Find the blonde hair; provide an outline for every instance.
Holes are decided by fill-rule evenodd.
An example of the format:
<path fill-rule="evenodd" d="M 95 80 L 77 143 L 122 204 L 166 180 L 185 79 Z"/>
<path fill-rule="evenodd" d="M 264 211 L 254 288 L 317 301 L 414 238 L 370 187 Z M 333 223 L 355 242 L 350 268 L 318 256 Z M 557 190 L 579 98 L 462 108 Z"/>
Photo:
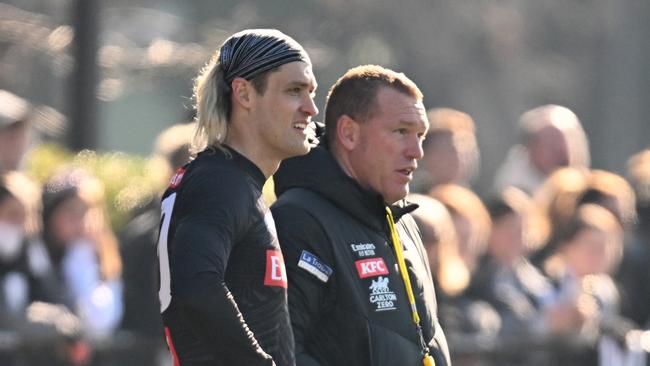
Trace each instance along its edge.
<path fill-rule="evenodd" d="M 101 277 L 105 280 L 120 279 L 122 271 L 122 262 L 119 250 L 119 244 L 116 236 L 109 224 L 106 206 L 106 198 L 104 185 L 100 180 L 93 176 L 88 175 L 82 179 L 78 186 L 78 195 L 88 206 L 85 225 L 89 236 L 96 244 L 97 255 L 99 263 Z"/>
<path fill-rule="evenodd" d="M 603 196 L 614 200 L 616 207 L 608 207 L 623 226 L 625 228 L 631 227 L 636 221 L 636 202 L 634 190 L 630 184 L 621 176 L 609 171 L 595 169 L 591 171 L 587 193 L 594 192 Z M 601 203 L 597 201 L 594 203 Z"/>
<path fill-rule="evenodd" d="M 513 213 L 520 216 L 523 220 L 523 241 L 527 254 L 531 253 L 540 249 L 546 242 L 549 238 L 551 229 L 549 220 L 545 213 L 541 209 L 536 201 L 525 192 L 515 187 L 510 186 L 505 188 L 491 204 L 488 210 L 489 211 L 493 222 L 495 222 L 501 217 L 509 213 Z"/>
<path fill-rule="evenodd" d="M 622 259 L 623 251 L 623 232 L 619 222 L 615 215 L 605 208 L 597 204 L 587 203 L 579 206 L 571 220 L 561 234 L 559 245 L 552 256 L 545 261 L 544 266 L 546 272 L 554 276 L 560 275 L 564 270 L 564 263 L 562 259 L 561 251 L 565 246 L 570 245 L 577 235 L 584 230 L 591 229 L 603 232 L 607 237 L 606 241 L 607 245 L 607 265 L 606 272 L 611 273 L 616 269 Z"/>
<path fill-rule="evenodd" d="M 438 286 L 445 294 L 453 296 L 466 289 L 470 281 L 470 273 L 460 256 L 457 238 L 453 221 L 446 207 L 439 201 L 429 196 L 420 194 L 408 194 L 407 200 L 418 204 L 419 208 L 412 213 L 414 219 L 420 230 L 427 252 L 432 251 L 435 263 L 430 263 L 431 271 L 438 282 Z"/>
<path fill-rule="evenodd" d="M 587 190 L 589 182 L 589 170 L 571 167 L 565 167 L 557 170 L 551 174 L 540 188 L 535 194 L 534 198 L 539 207 L 550 222 L 551 228 L 551 235 L 554 236 L 562 230 L 574 215 L 577 209 L 579 200 L 582 194 Z"/>
<path fill-rule="evenodd" d="M 483 255 L 487 248 L 487 238 L 489 237 L 492 223 L 487 209 L 482 201 L 474 192 L 469 189 L 457 184 L 446 184 L 435 187 L 428 195 L 438 200 L 447 208 L 451 215 L 458 215 L 468 220 L 471 224 L 471 231 L 469 239 L 469 249 L 474 255 L 479 256 Z"/>
<path fill-rule="evenodd" d="M 219 58 L 220 52 L 216 51 L 210 60 L 201 70 L 194 83 L 193 96 L 195 101 L 196 117 L 196 127 L 190 148 L 191 154 L 196 154 L 208 147 L 213 146 L 220 149 L 227 135 L 231 107 L 230 100 L 230 86 L 226 84 Z"/>
<path fill-rule="evenodd" d="M 636 194 L 636 198 L 642 203 L 646 202 L 650 202 L 650 149 L 645 149 L 630 158 L 627 163 L 627 170 L 630 181 Z"/>

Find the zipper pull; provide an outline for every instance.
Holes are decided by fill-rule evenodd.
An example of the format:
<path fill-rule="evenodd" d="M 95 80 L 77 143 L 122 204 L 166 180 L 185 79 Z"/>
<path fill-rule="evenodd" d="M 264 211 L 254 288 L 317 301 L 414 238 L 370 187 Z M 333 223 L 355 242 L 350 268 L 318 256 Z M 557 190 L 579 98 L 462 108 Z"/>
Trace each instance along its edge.
<path fill-rule="evenodd" d="M 432 356 L 428 354 L 425 354 L 423 360 L 423 365 L 426 366 L 435 366 L 435 362 Z"/>

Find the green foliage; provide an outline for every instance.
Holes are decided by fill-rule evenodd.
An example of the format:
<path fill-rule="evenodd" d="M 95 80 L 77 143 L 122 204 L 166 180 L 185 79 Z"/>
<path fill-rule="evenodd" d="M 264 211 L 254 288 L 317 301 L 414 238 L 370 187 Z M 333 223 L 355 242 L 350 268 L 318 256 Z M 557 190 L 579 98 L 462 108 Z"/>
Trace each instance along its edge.
<path fill-rule="evenodd" d="M 154 169 L 156 162 L 152 159 L 120 152 L 99 153 L 91 150 L 84 150 L 76 154 L 57 144 L 43 144 L 32 150 L 27 158 L 27 173 L 39 183 L 43 184 L 60 170 L 67 168 L 79 168 L 83 169 L 98 179 L 103 185 L 105 195 L 107 212 L 112 228 L 117 231 L 124 226 L 130 217 L 133 210 L 140 208 L 156 197 L 163 188 L 161 169 Z"/>

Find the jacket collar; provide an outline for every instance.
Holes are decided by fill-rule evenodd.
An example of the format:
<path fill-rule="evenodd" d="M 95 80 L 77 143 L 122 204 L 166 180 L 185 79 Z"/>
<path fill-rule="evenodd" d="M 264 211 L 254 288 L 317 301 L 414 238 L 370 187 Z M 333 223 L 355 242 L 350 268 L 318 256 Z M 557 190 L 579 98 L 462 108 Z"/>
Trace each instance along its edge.
<path fill-rule="evenodd" d="M 278 197 L 288 189 L 298 187 L 310 190 L 326 198 L 341 210 L 345 211 L 366 225 L 376 230 L 385 231 L 386 225 L 385 204 L 381 195 L 365 188 L 344 172 L 329 150 L 323 146 L 318 146 L 306 155 L 288 159 L 283 161 L 278 171 L 274 174 L 275 192 Z M 401 200 L 390 207 L 396 221 L 399 221 L 400 217 L 416 209 L 417 205 Z"/>

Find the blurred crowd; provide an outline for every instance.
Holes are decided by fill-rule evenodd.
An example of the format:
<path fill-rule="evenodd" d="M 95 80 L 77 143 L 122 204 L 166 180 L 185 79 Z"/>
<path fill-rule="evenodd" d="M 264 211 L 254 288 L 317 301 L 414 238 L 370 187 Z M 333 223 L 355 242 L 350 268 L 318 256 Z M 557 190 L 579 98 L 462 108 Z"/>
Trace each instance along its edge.
<path fill-rule="evenodd" d="M 452 346 L 474 348 L 483 341 L 498 348 L 503 345 L 514 347 L 517 351 L 499 355 L 492 364 L 484 354 L 465 352 L 454 364 L 469 365 L 497 364 L 537 365 L 645 365 L 646 348 L 638 335 L 650 326 L 650 291 L 646 281 L 650 276 L 650 150 L 642 151 L 628 159 L 625 177 L 609 171 L 591 169 L 588 139 L 577 116 L 570 109 L 556 105 L 544 105 L 523 113 L 518 124 L 520 139 L 495 173 L 492 190 L 486 197 L 479 197 L 470 187 L 480 159 L 473 118 L 460 111 L 442 108 L 429 111 L 430 129 L 424 143 L 424 157 L 413 183 L 410 199 L 421 205 L 414 213 L 420 226 L 437 286 L 440 319 Z M 533 345 L 546 344 L 541 350 Z M 567 347 L 580 343 L 583 347 Z"/>
<path fill-rule="evenodd" d="M 471 188 L 481 163 L 474 122 L 466 112 L 445 108 L 429 110 L 430 129 L 423 143 L 424 155 L 412 182 L 409 200 L 421 205 L 414 213 L 425 244 L 436 285 L 440 320 L 449 340 L 455 365 L 646 365 L 642 331 L 650 328 L 650 288 L 644 280 L 650 279 L 650 149 L 629 158 L 625 176 L 590 168 L 589 142 L 579 119 L 569 108 L 547 104 L 523 113 L 518 123 L 520 142 L 512 147 L 495 175 L 490 193 L 481 197 Z M 28 101 L 0 89 L 0 332 L 12 332 L 38 346 L 39 336 L 59 340 L 45 344 L 56 349 L 45 352 L 0 342 L 0 365 L 98 365 L 98 345 L 121 332 L 160 342 L 129 353 L 119 365 L 158 365 L 162 335 L 157 299 L 156 235 L 160 220 L 159 203 L 155 196 L 129 213 L 128 223 L 116 231 L 109 223 L 105 190 L 101 180 L 75 165 L 64 165 L 40 183 L 21 167 L 30 146 L 32 108 Z M 152 155 L 161 162 L 159 169 L 166 182 L 189 158 L 188 148 L 193 130 L 192 124 L 177 124 L 159 134 Z M 587 346 L 572 348 L 566 345 L 578 342 Z M 517 349 L 505 352 L 510 344 Z"/>
<path fill-rule="evenodd" d="M 126 331 L 130 337 L 151 339 L 153 347 L 125 347 L 128 352 L 118 363 L 124 365 L 156 365 L 162 345 L 162 327 L 157 303 L 156 238 L 160 218 L 158 197 L 154 196 L 129 213 L 128 223 L 116 231 L 110 225 L 104 184 L 89 171 L 71 162 L 52 169 L 53 173 L 42 182 L 38 182 L 29 172 L 22 169 L 22 164 L 33 142 L 33 108 L 29 102 L 7 91 L 0 90 L 0 340 L 0 364 L 8 366 L 19 365 L 70 365 L 115 364 L 114 356 L 103 362 L 98 355 L 99 345 L 109 343 L 117 333 Z M 188 146 L 193 130 L 192 124 L 178 124 L 159 134 L 152 159 L 162 182 L 167 182 L 175 170 L 189 160 Z"/>

